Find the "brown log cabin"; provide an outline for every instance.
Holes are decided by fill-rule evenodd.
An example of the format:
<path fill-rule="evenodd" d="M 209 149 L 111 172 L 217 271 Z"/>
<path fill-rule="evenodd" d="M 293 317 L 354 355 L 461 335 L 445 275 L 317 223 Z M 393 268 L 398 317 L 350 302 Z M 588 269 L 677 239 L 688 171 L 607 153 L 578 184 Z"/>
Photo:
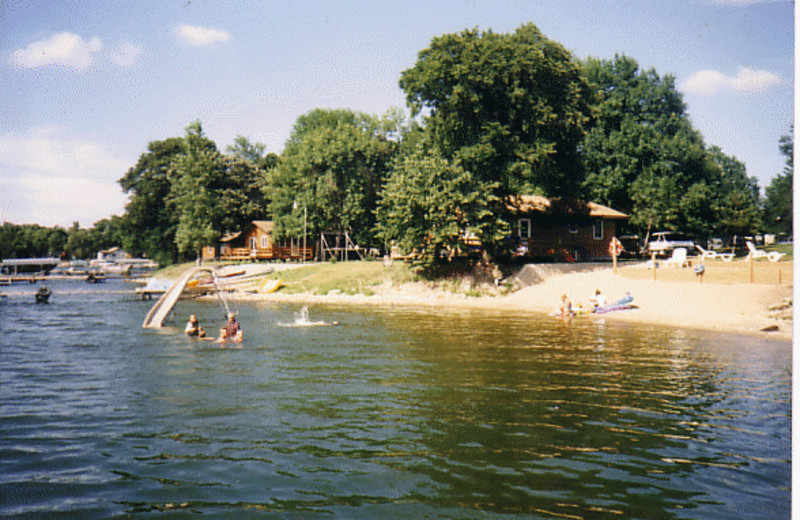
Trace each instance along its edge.
<path fill-rule="evenodd" d="M 223 237 L 220 242 L 219 259 L 225 261 L 278 260 L 310 260 L 314 258 L 313 247 L 302 247 L 302 241 L 296 245 L 293 241 L 287 241 L 282 244 L 276 244 L 273 239 L 273 221 L 251 221 L 242 231 Z"/>
<path fill-rule="evenodd" d="M 513 256 L 522 259 L 544 259 L 570 262 L 581 261 L 604 260 L 611 258 L 610 243 L 617 233 L 616 224 L 627 219 L 628 215 L 598 203 L 527 195 L 509 197 L 506 207 L 513 217 L 509 221 L 512 225 Z"/>

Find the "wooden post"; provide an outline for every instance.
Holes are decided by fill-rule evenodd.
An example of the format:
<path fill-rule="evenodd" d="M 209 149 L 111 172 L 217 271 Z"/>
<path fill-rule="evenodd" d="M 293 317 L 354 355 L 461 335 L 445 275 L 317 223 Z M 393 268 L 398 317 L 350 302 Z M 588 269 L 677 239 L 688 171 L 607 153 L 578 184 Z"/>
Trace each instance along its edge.
<path fill-rule="evenodd" d="M 781 276 L 782 278 L 782 272 L 781 268 L 779 268 L 778 273 L 778 285 L 780 286 L 782 283 Z"/>
<path fill-rule="evenodd" d="M 612 247 L 612 256 L 613 270 L 613 274 L 616 275 L 617 273 L 617 252 L 616 248 L 613 244 Z"/>
<path fill-rule="evenodd" d="M 752 284 L 754 281 L 754 260 L 752 256 L 752 254 L 749 261 L 750 263 L 750 283 Z"/>
<path fill-rule="evenodd" d="M 651 265 L 653 272 L 653 280 L 656 281 L 656 262 L 655 260 L 656 256 L 655 252 L 651 252 Z"/>

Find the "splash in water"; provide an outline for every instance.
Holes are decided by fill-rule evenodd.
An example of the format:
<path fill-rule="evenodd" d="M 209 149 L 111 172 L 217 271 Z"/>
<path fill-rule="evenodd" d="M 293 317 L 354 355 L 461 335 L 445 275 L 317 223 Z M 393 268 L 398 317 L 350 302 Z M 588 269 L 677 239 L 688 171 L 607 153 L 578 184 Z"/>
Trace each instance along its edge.
<path fill-rule="evenodd" d="M 309 318 L 308 306 L 303 306 L 301 310 L 296 314 L 294 322 L 288 323 L 279 323 L 278 326 L 291 327 L 300 327 L 321 326 L 338 325 L 338 322 L 312 321 Z"/>

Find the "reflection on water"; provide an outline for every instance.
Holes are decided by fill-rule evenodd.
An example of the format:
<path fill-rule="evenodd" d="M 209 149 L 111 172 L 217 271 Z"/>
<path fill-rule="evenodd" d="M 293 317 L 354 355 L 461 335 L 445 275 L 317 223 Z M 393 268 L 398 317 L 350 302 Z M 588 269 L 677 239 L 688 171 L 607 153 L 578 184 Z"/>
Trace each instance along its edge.
<path fill-rule="evenodd" d="M 569 324 L 543 316 L 312 306 L 307 314 L 338 327 L 286 327 L 303 309 L 286 305 L 242 305 L 239 311 L 247 340 L 239 351 L 184 337 L 179 330 L 189 314 L 196 313 L 207 330 L 215 330 L 225 319 L 217 305 L 180 301 L 171 328 L 156 332 L 139 328 L 149 305 L 117 290 L 127 287 L 108 282 L 101 292 L 83 293 L 83 286 L 63 282 L 46 306 L 35 306 L 17 287 L 0 307 L 0 495 L 0 516 L 74 518 L 195 514 L 208 518 L 331 518 L 787 518 L 790 510 L 790 344 L 576 318 Z"/>

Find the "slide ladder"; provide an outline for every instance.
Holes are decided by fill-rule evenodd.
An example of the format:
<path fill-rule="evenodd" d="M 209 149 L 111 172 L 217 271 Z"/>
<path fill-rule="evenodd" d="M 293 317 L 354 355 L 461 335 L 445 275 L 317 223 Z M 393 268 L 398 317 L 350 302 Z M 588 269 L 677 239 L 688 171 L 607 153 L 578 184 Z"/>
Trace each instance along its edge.
<path fill-rule="evenodd" d="M 211 268 L 199 267 L 188 269 L 161 297 L 155 304 L 148 313 L 143 323 L 143 328 L 161 328 L 164 321 L 178 300 L 184 289 L 195 273 L 202 271 L 214 272 Z"/>

